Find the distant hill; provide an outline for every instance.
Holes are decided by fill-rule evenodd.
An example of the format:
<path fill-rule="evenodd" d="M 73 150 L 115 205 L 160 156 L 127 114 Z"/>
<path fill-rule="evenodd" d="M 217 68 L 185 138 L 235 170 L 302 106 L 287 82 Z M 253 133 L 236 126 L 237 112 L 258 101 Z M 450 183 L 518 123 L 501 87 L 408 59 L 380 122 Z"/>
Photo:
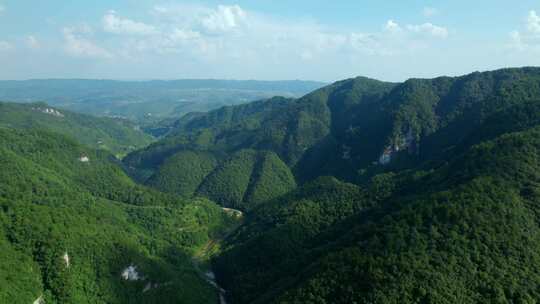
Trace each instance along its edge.
<path fill-rule="evenodd" d="M 51 131 L 68 136 L 90 147 L 108 150 L 118 156 L 122 156 L 130 152 L 148 145 L 153 140 L 152 137 L 141 131 L 137 125 L 124 119 L 101 118 L 75 113 L 52 107 L 44 103 L 21 104 L 0 102 L 0 126 L 21 129 L 28 129 L 37 128 Z"/>
<path fill-rule="evenodd" d="M 52 106 L 81 113 L 102 116 L 119 116 L 140 122 L 153 123 L 171 117 L 177 118 L 189 112 L 204 112 L 226 105 L 246 103 L 255 100 L 277 96 L 298 97 L 324 85 L 324 83 L 308 81 L 260 81 L 220 80 L 198 80 L 194 79 L 163 81 L 124 81 L 75 79 L 57 80 L 0 81 L 0 100 L 20 102 L 45 102 Z"/>

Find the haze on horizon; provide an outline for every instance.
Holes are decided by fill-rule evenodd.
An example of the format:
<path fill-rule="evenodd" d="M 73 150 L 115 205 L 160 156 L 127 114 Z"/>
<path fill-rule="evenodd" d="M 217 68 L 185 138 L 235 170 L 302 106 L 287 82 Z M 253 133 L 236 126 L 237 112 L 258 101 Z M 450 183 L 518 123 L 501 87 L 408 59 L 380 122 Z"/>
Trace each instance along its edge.
<path fill-rule="evenodd" d="M 308 1 L 203 1 L 99 0 L 90 2 L 10 0 L 0 0 L 0 79 L 73 78 L 128 79 L 178 79 L 191 78 L 275 80 L 290 79 L 318 80 L 328 82 L 360 75 L 390 81 L 401 81 L 411 77 L 453 76 L 480 70 L 488 70 L 506 67 L 540 65 L 540 3 L 531 0 L 515 1 L 425 1 L 342 1 L 330 3 L 322 0 Z"/>

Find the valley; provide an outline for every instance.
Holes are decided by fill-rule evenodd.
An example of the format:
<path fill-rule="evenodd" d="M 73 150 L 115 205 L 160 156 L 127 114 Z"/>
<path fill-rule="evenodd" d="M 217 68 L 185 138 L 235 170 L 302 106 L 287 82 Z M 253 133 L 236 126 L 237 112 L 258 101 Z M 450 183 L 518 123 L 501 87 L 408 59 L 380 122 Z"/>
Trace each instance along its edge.
<path fill-rule="evenodd" d="M 160 134 L 162 127 L 169 127 L 165 122 L 192 112 L 204 112 L 228 105 L 240 104 L 276 96 L 298 97 L 325 85 L 321 82 L 307 81 L 244 81 L 209 79 L 190 79 L 165 81 L 157 80 L 123 81 L 76 79 L 67 80 L 59 79 L 49 79 L 45 80 L 9 81 L 0 81 L 0 100 L 24 103 L 44 102 L 50 106 L 69 111 L 103 117 L 128 119 L 151 130 L 156 134 Z"/>
<path fill-rule="evenodd" d="M 353 1 L 263 1 L 165 0 L 65 1 L 0 0 L 0 304 L 540 304 L 540 4 L 539 0 L 501 1 Z"/>
<path fill-rule="evenodd" d="M 540 68 L 517 68 L 430 79 L 412 79 L 397 84 L 361 77 L 339 81 L 298 98 L 276 97 L 177 117 L 168 133 L 156 139 L 129 121 L 74 113 L 42 103 L 0 103 L 0 286 L 11 286 L 0 290 L 0 303 L 127 303 L 532 303 L 540 296 L 540 231 L 538 207 L 540 200 Z"/>

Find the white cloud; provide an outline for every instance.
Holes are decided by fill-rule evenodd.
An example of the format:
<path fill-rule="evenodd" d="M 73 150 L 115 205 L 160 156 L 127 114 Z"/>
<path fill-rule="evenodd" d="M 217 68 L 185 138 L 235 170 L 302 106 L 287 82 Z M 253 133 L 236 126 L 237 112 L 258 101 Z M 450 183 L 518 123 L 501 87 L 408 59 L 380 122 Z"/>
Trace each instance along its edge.
<path fill-rule="evenodd" d="M 402 30 L 400 26 L 395 21 L 390 19 L 390 21 L 389 19 L 385 25 L 384 29 L 389 32 L 394 33 L 401 32 Z"/>
<path fill-rule="evenodd" d="M 431 23 L 427 23 L 416 25 L 408 25 L 404 28 L 395 21 L 391 19 L 386 22 L 384 29 L 385 31 L 394 34 L 401 33 L 406 34 L 410 34 L 412 33 L 417 34 L 421 34 L 429 37 L 442 38 L 446 38 L 448 35 L 448 30 L 444 27 L 434 25 Z"/>
<path fill-rule="evenodd" d="M 130 63 L 141 67 L 145 63 L 165 62 L 169 65 L 188 67 L 197 72 L 203 68 L 221 73 L 241 73 L 247 71 L 265 70 L 268 65 L 272 66 L 271 70 L 298 68 L 298 62 L 317 62 L 317 65 L 342 66 L 348 65 L 352 62 L 376 62 L 365 58 L 376 57 L 398 57 L 402 54 L 415 54 L 426 51 L 432 45 L 438 43 L 434 38 L 445 37 L 448 33 L 445 28 L 430 24 L 422 25 L 402 25 L 393 20 L 388 20 L 379 31 L 369 32 L 358 29 L 350 31 L 322 24 L 312 20 L 291 20 L 275 17 L 244 9 L 237 5 L 206 6 L 202 5 L 170 5 L 154 6 L 147 19 L 139 19 L 135 21 L 128 16 L 124 16 L 119 12 L 108 12 L 102 17 L 100 30 L 94 33 L 91 28 L 64 29 L 65 49 L 71 56 L 101 58 L 115 58 L 115 64 Z M 164 70 L 173 69 L 167 65 Z"/>
<path fill-rule="evenodd" d="M 114 57 L 110 52 L 94 43 L 86 38 L 86 36 L 92 33 L 92 29 L 87 26 L 83 26 L 78 28 L 63 28 L 63 34 L 65 43 L 64 48 L 67 53 L 72 56 L 77 57 L 97 58 L 106 59 Z"/>
<path fill-rule="evenodd" d="M 410 31 L 415 33 L 426 34 L 439 38 L 446 38 L 448 35 L 448 31 L 446 28 L 439 26 L 434 25 L 430 23 L 423 23 L 425 24 L 417 25 L 408 25 L 407 28 Z"/>
<path fill-rule="evenodd" d="M 105 14 L 102 21 L 103 25 L 103 29 L 107 32 L 118 34 L 141 35 L 150 35 L 158 33 L 155 27 L 141 22 L 137 22 L 129 19 L 117 17 L 116 12 L 114 11 L 110 11 L 106 14 Z"/>
<path fill-rule="evenodd" d="M 527 20 L 527 27 L 528 31 L 529 31 L 536 34 L 540 34 L 540 18 L 534 10 L 531 10 L 529 13 Z"/>
<path fill-rule="evenodd" d="M 132 33 L 139 32 L 153 35 L 144 35 L 134 36 L 125 41 L 119 53 L 130 59 L 139 58 L 144 53 L 152 52 L 159 54 L 181 54 L 186 58 L 205 61 L 216 61 L 246 60 L 250 58 L 256 61 L 262 58 L 272 58 L 277 62 L 286 62 L 294 58 L 304 60 L 320 59 L 326 56 L 356 56 L 365 55 L 388 56 L 417 49 L 428 46 L 430 38 L 445 38 L 448 34 L 447 29 L 430 23 L 402 26 L 393 20 L 388 20 L 380 32 L 368 33 L 359 31 L 347 32 L 330 28 L 320 24 L 306 21 L 294 22 L 274 18 L 246 10 L 237 5 L 228 6 L 222 5 L 213 8 L 200 5 L 183 5 L 156 6 L 150 11 L 156 21 L 153 25 L 137 22 L 138 26 L 128 19 L 120 19 L 113 11 L 104 21 L 106 31 L 113 33 Z M 426 43 L 418 42 L 426 39 Z"/>
<path fill-rule="evenodd" d="M 211 12 L 205 17 L 202 18 L 200 22 L 205 29 L 210 32 L 227 32 L 235 29 L 245 24 L 247 17 L 247 13 L 241 8 L 237 5 L 229 6 L 219 5 L 217 9 Z"/>
<path fill-rule="evenodd" d="M 38 40 L 35 36 L 31 35 L 30 35 L 25 38 L 25 43 L 28 48 L 33 49 L 39 49 L 41 46 L 40 42 Z"/>
<path fill-rule="evenodd" d="M 435 16 L 439 14 L 439 10 L 435 8 L 431 7 L 424 7 L 422 12 L 425 17 L 430 18 Z"/>
<path fill-rule="evenodd" d="M 0 41 L 0 52 L 6 51 L 10 51 L 14 49 L 14 46 L 10 43 L 6 41 Z"/>
<path fill-rule="evenodd" d="M 4 6 L 0 5 L 0 15 L 6 11 L 6 8 Z"/>
<path fill-rule="evenodd" d="M 516 30 L 510 32 L 510 41 L 507 45 L 507 48 L 517 51 L 527 51 L 525 50 L 540 51 L 540 17 L 534 10 L 530 10 L 528 14 L 522 31 Z"/>

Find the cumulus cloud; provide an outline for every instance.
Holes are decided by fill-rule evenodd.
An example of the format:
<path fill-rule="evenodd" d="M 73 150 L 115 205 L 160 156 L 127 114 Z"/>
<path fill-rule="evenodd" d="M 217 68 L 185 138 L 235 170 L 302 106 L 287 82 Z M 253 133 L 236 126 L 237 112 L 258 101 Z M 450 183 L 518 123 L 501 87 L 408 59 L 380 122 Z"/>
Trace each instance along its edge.
<path fill-rule="evenodd" d="M 162 5 L 153 7 L 151 12 L 157 21 L 155 26 L 147 26 L 159 33 L 152 37 L 142 38 L 134 45 L 132 41 L 129 47 L 134 51 L 154 51 L 158 53 L 188 53 L 194 56 L 207 59 L 213 56 L 241 58 L 252 56 L 264 58 L 270 55 L 273 59 L 282 56 L 289 58 L 294 57 L 304 60 L 310 60 L 328 53 L 382 55 L 390 55 L 398 52 L 395 48 L 407 49 L 408 40 L 444 38 L 448 35 L 448 29 L 428 23 L 417 25 L 400 26 L 395 20 L 388 20 L 381 31 L 372 33 L 357 31 L 348 32 L 330 28 L 315 22 L 279 20 L 268 16 L 245 10 L 237 5 L 221 5 L 214 7 L 180 4 L 182 5 Z"/>
<path fill-rule="evenodd" d="M 527 28 L 531 33 L 540 34 L 540 18 L 534 10 L 531 10 L 529 13 L 527 20 Z"/>
<path fill-rule="evenodd" d="M 423 23 L 425 24 L 417 25 L 408 25 L 407 28 L 410 31 L 415 33 L 426 34 L 434 37 L 441 38 L 446 38 L 448 35 L 448 31 L 446 28 L 439 26 L 434 25 L 430 23 Z"/>
<path fill-rule="evenodd" d="M 517 51 L 536 50 L 540 50 L 540 17 L 534 10 L 530 10 L 528 14 L 524 25 L 522 30 L 515 30 L 510 33 L 510 42 L 506 45 L 509 49 Z"/>
<path fill-rule="evenodd" d="M 105 14 L 102 21 L 103 25 L 103 29 L 107 32 L 117 34 L 140 35 L 150 35 L 158 33 L 155 27 L 141 22 L 134 21 L 129 19 L 118 17 L 116 14 L 116 12 L 112 10 Z"/>
<path fill-rule="evenodd" d="M 402 31 L 401 27 L 395 21 L 390 19 L 390 20 L 387 21 L 384 28 L 386 31 L 394 33 Z"/>
<path fill-rule="evenodd" d="M 101 27 L 94 34 L 91 28 L 76 29 L 68 28 L 64 29 L 65 49 L 71 56 L 98 58 L 113 58 L 140 63 L 157 61 L 161 57 L 178 58 L 177 63 L 216 68 L 253 69 L 262 67 L 269 64 L 286 68 L 291 67 L 302 61 L 333 62 L 333 66 L 350 62 L 360 62 L 371 56 L 394 56 L 399 54 L 416 52 L 438 42 L 436 38 L 445 38 L 448 34 L 446 28 L 429 23 L 417 25 L 400 25 L 397 21 L 389 20 L 378 31 L 370 32 L 359 29 L 345 30 L 319 23 L 313 20 L 289 20 L 263 14 L 245 9 L 237 5 L 208 6 L 195 4 L 172 4 L 156 6 L 151 9 L 149 18 L 135 21 L 114 11 L 105 13 L 101 21 Z M 103 41 L 99 46 L 95 41 Z"/>
<path fill-rule="evenodd" d="M 247 17 L 247 13 L 241 8 L 237 5 L 229 6 L 219 5 L 217 10 L 212 11 L 206 16 L 202 18 L 200 22 L 205 29 L 210 32 L 227 32 L 235 29 L 245 24 Z"/>
<path fill-rule="evenodd" d="M 41 46 L 40 42 L 38 40 L 35 36 L 31 35 L 30 35 L 25 38 L 25 43 L 28 48 L 33 49 L 39 49 Z"/>
<path fill-rule="evenodd" d="M 435 8 L 431 7 L 424 7 L 422 12 L 425 17 L 429 18 L 435 16 L 439 14 L 439 10 Z"/>
<path fill-rule="evenodd" d="M 387 21 L 384 27 L 384 31 L 395 34 L 400 33 L 411 35 L 409 34 L 421 34 L 427 37 L 444 38 L 448 37 L 448 30 L 444 27 L 438 26 L 431 23 L 427 23 L 415 25 L 410 24 L 403 27 L 393 20 L 391 19 Z"/>
<path fill-rule="evenodd" d="M 113 57 L 112 53 L 101 47 L 96 44 L 88 39 L 87 36 L 93 33 L 92 29 L 87 26 L 82 26 L 77 28 L 71 28 L 67 27 L 63 29 L 64 43 L 65 41 L 64 47 L 65 51 L 70 55 L 75 57 L 79 57 L 108 59 Z"/>

